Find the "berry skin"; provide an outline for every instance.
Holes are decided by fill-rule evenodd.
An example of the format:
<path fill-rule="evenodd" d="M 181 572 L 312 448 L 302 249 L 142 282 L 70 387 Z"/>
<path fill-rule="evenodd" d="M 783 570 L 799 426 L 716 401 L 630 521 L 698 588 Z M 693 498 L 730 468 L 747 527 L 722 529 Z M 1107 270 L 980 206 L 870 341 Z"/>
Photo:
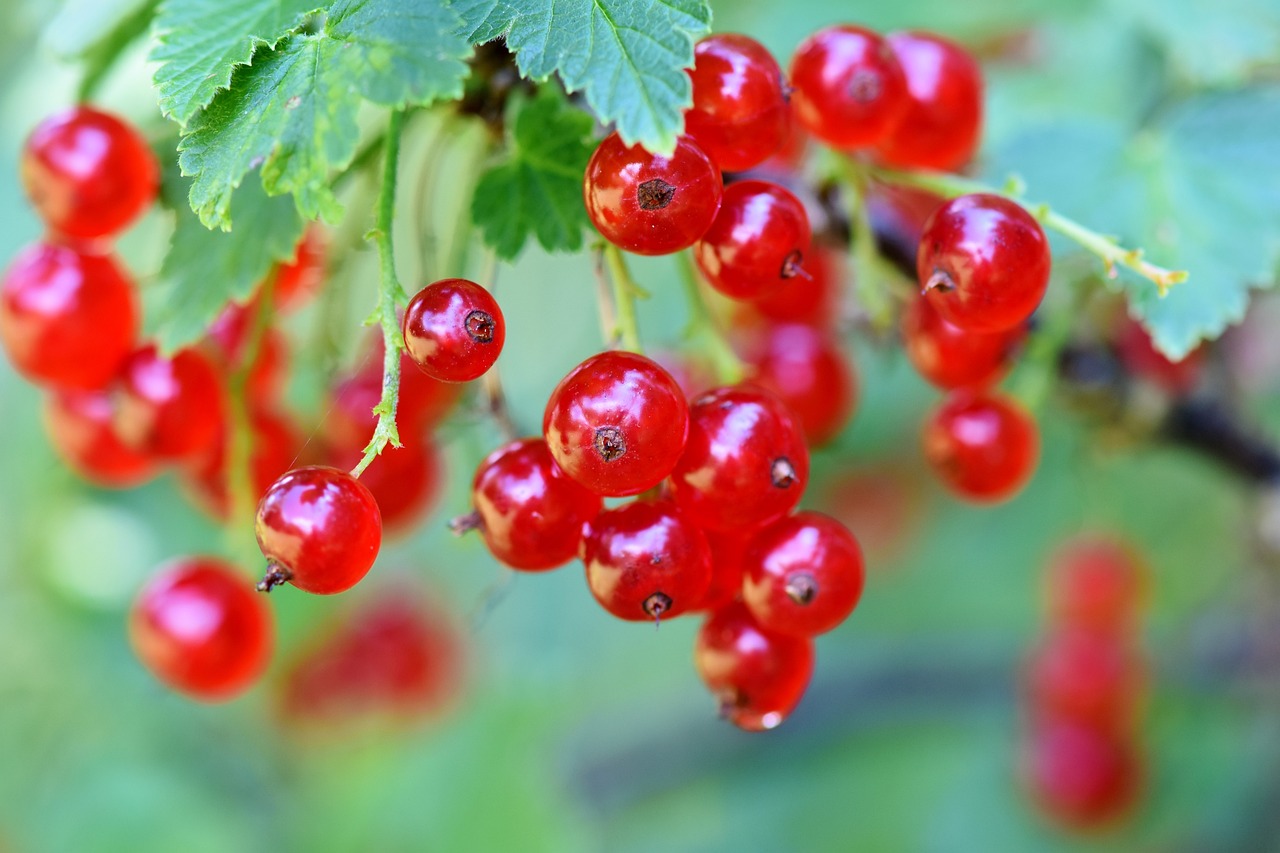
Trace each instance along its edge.
<path fill-rule="evenodd" d="M 851 533 L 835 519 L 817 512 L 802 512 L 772 523 L 751 538 L 744 556 L 745 576 L 743 590 L 744 603 L 758 623 L 769 630 L 796 636 L 813 636 L 834 629 L 852 613 L 861 596 L 865 580 L 865 571 L 860 547 Z"/>
<path fill-rule="evenodd" d="M 1070 829 L 1081 831 L 1091 831 L 1114 825 L 1130 814 L 1140 798 L 1144 782 L 1143 760 L 1140 751 L 1129 739 L 1067 721 L 1048 720 L 1034 726 L 1024 747 L 1022 766 L 1024 782 L 1031 796 L 1046 815 Z"/>
<path fill-rule="evenodd" d="M 793 88 L 791 100 L 796 116 L 805 128 L 819 139 L 836 148 L 845 149 L 866 147 L 884 138 L 908 106 L 907 84 L 903 70 L 887 42 L 875 32 L 855 26 L 834 26 L 816 32 L 801 44 L 792 58 L 789 77 Z"/>
<path fill-rule="evenodd" d="M 208 329 L 206 337 L 208 353 L 221 368 L 224 375 L 229 376 L 240 368 L 257 308 L 255 300 L 243 305 L 232 303 L 223 310 Z M 262 405 L 272 405 L 280 398 L 288 371 L 288 347 L 283 336 L 275 328 L 267 327 L 261 338 L 253 364 L 250 368 L 247 389 L 250 400 Z"/>
<path fill-rule="evenodd" d="M 96 485 L 107 488 L 130 488 L 144 483 L 158 473 L 155 461 L 148 455 L 134 451 L 119 440 L 112 425 L 113 409 L 110 394 L 102 391 L 62 391 L 51 394 L 46 400 L 45 420 L 50 442 L 58 454 L 77 475 Z"/>
<path fill-rule="evenodd" d="M 912 301 L 903 316 L 902 329 L 904 348 L 913 365 L 923 378 L 941 389 L 971 388 L 978 389 L 997 383 L 1007 371 L 1026 334 L 1026 327 L 1021 325 L 1006 331 L 988 334 L 964 331 L 941 317 L 927 299 L 919 298 Z"/>
<path fill-rule="evenodd" d="M 265 592 L 287 581 L 303 591 L 319 594 L 339 593 L 355 585 L 366 575 L 376 559 L 381 544 L 382 522 L 377 503 L 367 487 L 344 471 L 322 466 L 308 466 L 289 471 L 272 484 L 259 503 L 255 530 L 260 547 L 268 562 L 268 574 L 258 588 Z"/>
<path fill-rule="evenodd" d="M 264 671 L 273 645 L 273 627 L 269 610 L 233 566 L 212 557 L 188 557 L 167 564 L 147 583 L 132 606 L 128 623 L 131 643 L 139 659 L 159 680 L 191 698 L 211 702 L 230 700 L 250 687 Z"/>
<path fill-rule="evenodd" d="M 691 405 L 689 434 L 684 452 L 671 474 L 673 500 L 702 528 L 727 533 L 736 532 L 741 535 L 787 514 L 798 504 L 809 478 L 809 456 L 802 432 L 783 404 L 770 393 L 749 387 L 722 387 L 697 397 Z"/>
<path fill-rule="evenodd" d="M 384 538 L 408 535 L 433 508 L 446 481 L 440 453 L 431 437 L 406 438 L 401 448 L 387 447 L 362 473 L 359 482 L 367 487 L 378 505 L 382 521 Z M 328 462 L 341 470 L 354 467 L 363 456 L 363 446 L 345 450 L 330 448 Z"/>
<path fill-rule="evenodd" d="M 744 558 L 748 539 L 739 534 L 731 533 L 722 534 L 704 530 L 710 548 L 711 558 L 711 583 L 696 609 L 713 612 L 729 605 L 741 598 L 744 574 Z"/>
<path fill-rule="evenodd" d="M 550 395 L 544 415 L 543 433 L 554 460 L 567 475 L 601 496 L 626 496 L 638 494 L 658 484 L 671 472 L 685 447 L 690 412 L 683 392 L 672 376 L 649 358 L 625 351 L 608 351 L 590 357 L 571 371 Z"/>
<path fill-rule="evenodd" d="M 500 447 L 487 457 L 477 469 L 473 482 L 472 496 L 481 534 L 494 557 L 511 568 L 528 571 L 540 571 L 560 566 L 577 556 L 582 539 L 584 525 L 596 517 L 602 509 L 602 499 L 565 475 L 554 462 L 545 442 L 539 438 L 526 438 Z"/>
<path fill-rule="evenodd" d="M 265 408 L 253 407 L 249 414 L 249 422 L 251 442 L 249 464 L 254 501 L 259 499 L 275 481 L 292 466 L 303 444 L 295 424 L 287 417 Z M 228 485 L 227 456 L 229 432 L 223 429 L 212 449 L 182 473 L 184 484 L 198 505 L 215 518 L 225 521 L 230 519 L 232 508 Z"/>
<path fill-rule="evenodd" d="M 23 185 L 38 213 L 54 232 L 80 240 L 113 237 L 134 221 L 155 199 L 159 184 L 158 164 L 145 141 L 135 129 L 115 117 L 81 104 L 45 119 L 29 136 L 22 155 L 21 170 Z"/>
<path fill-rule="evenodd" d="M 976 502 L 993 503 L 1009 499 L 1023 488 L 1034 472 L 1039 454 L 1039 434 L 1035 421 L 1012 400 L 993 394 L 954 391 L 924 424 L 923 447 L 926 458 L 945 485 L 960 497 Z"/>
<path fill-rule="evenodd" d="M 798 705 L 811 677 L 814 665 L 814 649 L 811 639 L 780 634 L 759 626 L 742 604 L 732 604 L 711 615 L 703 624 L 696 639 L 694 654 L 695 667 L 705 684 L 720 702 L 722 716 L 736 726 L 748 731 L 766 731 L 777 727 Z"/>
<path fill-rule="evenodd" d="M 290 311 L 308 301 L 321 286 L 325 265 L 325 240 L 319 228 L 309 227 L 296 247 L 294 258 L 290 262 L 277 264 L 274 270 L 275 279 L 273 284 L 272 295 L 276 307 L 282 311 Z"/>
<path fill-rule="evenodd" d="M 1147 596 L 1148 570 L 1140 556 L 1123 543 L 1103 536 L 1092 535 L 1075 539 L 1063 546 L 1054 556 L 1047 577 L 1048 609 L 1051 620 L 1056 624 L 1119 636 L 1133 633 L 1142 606 Z"/>
<path fill-rule="evenodd" d="M 223 385 L 211 360 L 197 349 L 181 350 L 171 358 L 162 357 L 153 345 L 147 345 L 134 352 L 121 368 L 116 395 L 115 429 L 123 442 L 158 459 L 171 460 L 189 459 L 213 448 L 224 428 Z"/>
<path fill-rule="evenodd" d="M 760 339 L 750 342 L 747 347 L 747 359 L 754 369 L 753 383 L 775 394 L 798 420 L 811 446 L 822 446 L 836 437 L 852 417 L 858 394 L 857 378 L 848 359 L 832 336 L 820 330 L 801 324 L 780 324 L 768 328 Z"/>
<path fill-rule="evenodd" d="M 886 40 L 904 72 L 907 86 L 907 106 L 886 136 L 877 144 L 875 153 L 880 160 L 892 166 L 943 171 L 956 171 L 970 160 L 978 147 L 982 123 L 983 81 L 979 64 L 965 49 L 930 32 L 899 32 L 888 35 Z"/>
<path fill-rule="evenodd" d="M 456 278 L 438 281 L 421 290 L 409 303 L 403 319 L 403 331 L 408 354 L 422 371 L 434 379 L 444 382 L 465 382 L 478 378 L 490 369 L 499 356 L 505 340 L 505 321 L 497 302 L 487 290 L 471 281 Z"/>
<path fill-rule="evenodd" d="M 942 317 L 965 331 L 991 333 L 1009 330 L 1024 323 L 1038 307 L 1048 286 L 1051 264 L 1049 245 L 1040 224 L 1019 205 L 1000 196 L 988 194 L 970 194 L 953 199 L 934 212 L 925 226 L 917 258 L 917 272 L 925 297 Z"/>
<path fill-rule="evenodd" d="M 584 176 L 584 199 L 588 213 L 594 225 L 608 241 L 627 251 L 643 255 L 660 255 L 673 253 L 692 246 L 710 227 L 720 207 L 723 188 L 720 172 L 714 162 L 689 138 L 681 137 L 671 157 L 653 155 L 638 145 L 626 146 L 615 132 L 604 139 L 591 157 Z"/>
<path fill-rule="evenodd" d="M 712 287 L 731 298 L 748 299 L 762 296 L 796 278 L 808 276 L 802 265 L 810 247 L 811 229 L 803 204 L 791 193 L 782 187 L 766 181 L 749 180 L 732 183 L 725 189 L 720 210 L 710 228 L 695 245 L 694 251 L 699 269 Z"/>
<path fill-rule="evenodd" d="M 746 36 L 735 34 L 714 34 L 696 44 L 694 65 L 691 71 L 693 105 L 685 113 L 686 132 L 723 171 L 742 171 L 760 164 L 781 148 L 788 134 L 790 108 L 784 92 L 782 73 L 775 59 L 760 43 Z"/>
<path fill-rule="evenodd" d="M 0 288 L 0 339 L 14 367 L 32 382 L 69 389 L 99 390 L 110 382 L 135 345 L 139 323 L 139 312 L 132 284 L 110 254 L 92 254 L 73 247 L 41 242 L 25 248 L 12 263 Z"/>
<path fill-rule="evenodd" d="M 1064 627 L 1046 637 L 1027 662 L 1025 676 L 1029 704 L 1035 714 L 1078 723 L 1096 730 L 1125 734 L 1133 731 L 1137 721 L 1144 680 L 1144 671 L 1139 659 L 1131 652 L 1126 641 L 1111 635 Z"/>
<path fill-rule="evenodd" d="M 767 320 L 777 323 L 798 323 L 825 329 L 832 327 L 840 315 L 841 285 L 843 274 L 843 259 L 840 253 L 818 244 L 804 257 L 804 275 L 797 275 L 774 285 L 751 301 L 750 309 Z"/>
<path fill-rule="evenodd" d="M 676 616 L 699 605 L 711 581 L 711 555 L 705 536 L 671 501 L 657 501 L 635 501 L 615 509 L 603 511 L 585 527 L 582 543 L 582 554 L 588 586 L 596 600 L 612 615 L 628 621 L 655 621 Z"/>

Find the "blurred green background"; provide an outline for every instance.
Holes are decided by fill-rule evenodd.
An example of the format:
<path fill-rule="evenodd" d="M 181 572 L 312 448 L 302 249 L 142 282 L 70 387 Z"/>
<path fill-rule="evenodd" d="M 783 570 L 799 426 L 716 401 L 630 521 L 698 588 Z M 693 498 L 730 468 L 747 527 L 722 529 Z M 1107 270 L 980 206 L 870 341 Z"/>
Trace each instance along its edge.
<path fill-rule="evenodd" d="M 816 456 L 809 505 L 834 507 L 870 545 L 869 587 L 856 614 L 818 644 L 819 666 L 804 704 L 776 733 L 749 736 L 721 723 L 690 662 L 695 618 L 651 627 L 615 621 L 592 601 L 577 566 L 542 575 L 511 576 L 490 559 L 477 538 L 453 539 L 442 522 L 464 510 L 471 470 L 500 437 L 489 424 L 464 410 L 444 431 L 452 477 L 437 510 L 416 535 L 387 548 L 354 598 L 409 578 L 429 589 L 464 625 L 466 685 L 449 712 L 423 724 L 297 735 L 272 709 L 286 660 L 350 602 L 281 590 L 270 598 L 280 624 L 276 662 L 262 686 L 227 706 L 199 706 L 162 688 L 137 664 L 125 638 L 124 617 L 133 594 L 161 560 L 189 553 L 253 553 L 251 531 L 224 532 L 179 499 L 172 476 L 130 493 L 105 493 L 81 483 L 54 458 L 42 431 L 39 393 L 0 364 L 0 851 L 513 850 L 1280 850 L 1275 804 L 1280 794 L 1280 610 L 1275 576 L 1254 553 L 1252 488 L 1187 451 L 1141 443 L 1111 448 L 1052 398 L 1040 413 L 1045 455 L 1031 487 L 1010 505 L 975 509 L 948 499 L 924 472 L 916 447 L 918 423 L 937 399 L 895 350 L 853 344 L 863 389 L 857 417 L 838 442 Z M 828 2 L 821 0 L 725 0 L 715 3 L 715 30 L 751 33 L 784 58 L 809 31 L 835 21 L 934 29 L 981 49 L 989 81 L 986 152 L 1043 121 L 1067 118 L 1136 127 L 1157 89 L 1165 94 L 1236 86 L 1280 55 L 1275 1 L 1107 0 Z M 1036 815 L 1017 783 L 1018 665 L 1043 628 L 1040 582 L 1047 555 L 1068 535 L 1099 529 L 1124 535 L 1144 551 L 1156 578 L 1143 636 L 1153 673 L 1144 739 L 1149 752 L 1149 788 L 1138 814 L 1113 832 L 1083 839 L 1062 834 Z M 500 364 L 518 423 L 535 428 L 548 392 L 568 369 L 600 346 L 591 257 L 529 253 L 499 276 L 509 340 Z M 0 259 L 40 233 L 16 181 L 21 140 L 41 117 L 72 100 L 77 77 L 54 54 L 124 2 L 77 3 L 41 38 L 56 13 L 45 0 L 3 0 L 0 50 Z M 642 334 L 652 342 L 675 341 L 685 317 L 671 266 L 657 260 L 634 265 L 655 298 L 641 305 Z M 141 45 L 107 81 L 103 104 L 160 130 Z M 154 214 L 125 239 L 120 251 L 143 283 L 154 271 L 164 223 Z M 299 343 L 294 402 L 315 427 L 318 366 Z M 1277 398 L 1262 393 L 1243 402 L 1251 419 L 1280 429 Z M 353 341 L 376 280 L 354 274 Z M 1061 162 L 1065 174 L 1091 175 L 1089 161 Z"/>

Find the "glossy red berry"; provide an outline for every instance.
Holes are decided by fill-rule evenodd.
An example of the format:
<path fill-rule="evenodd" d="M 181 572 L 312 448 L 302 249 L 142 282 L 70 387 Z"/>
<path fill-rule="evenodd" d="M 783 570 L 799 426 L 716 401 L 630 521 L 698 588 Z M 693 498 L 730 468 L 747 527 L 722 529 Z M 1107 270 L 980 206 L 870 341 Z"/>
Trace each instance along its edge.
<path fill-rule="evenodd" d="M 249 465 L 252 499 L 256 503 L 273 483 L 294 465 L 303 443 L 296 426 L 288 417 L 266 408 L 253 407 L 249 414 Z M 229 431 L 224 427 L 212 448 L 205 456 L 192 463 L 184 473 L 184 483 L 197 504 L 217 519 L 229 520 L 232 509 L 228 481 L 227 458 Z"/>
<path fill-rule="evenodd" d="M 930 383 L 945 390 L 960 388 L 982 388 L 997 383 L 1008 370 L 1026 335 L 1026 327 L 1021 325 L 1005 331 L 992 333 L 968 332 L 943 319 L 926 299 L 920 298 L 912 301 L 904 313 L 902 327 L 904 349 L 916 370 Z"/>
<path fill-rule="evenodd" d="M 147 345 L 134 352 L 121 368 L 116 395 L 115 429 L 126 444 L 159 459 L 171 460 L 188 459 L 212 448 L 222 433 L 225 413 L 222 380 L 210 359 L 196 349 L 181 350 L 171 358 L 161 356 L 153 345 Z"/>
<path fill-rule="evenodd" d="M 841 291 L 844 274 L 843 258 L 840 253 L 824 246 L 814 245 L 804 259 L 804 275 L 795 275 L 771 287 L 751 301 L 750 308 L 758 315 L 776 323 L 799 323 L 826 329 L 834 327 L 841 314 Z"/>
<path fill-rule="evenodd" d="M 584 526 L 602 510 L 602 499 L 564 474 L 555 463 L 545 442 L 539 438 L 527 438 L 504 445 L 488 456 L 477 469 L 473 482 L 472 497 L 479 529 L 491 553 L 501 562 L 515 569 L 537 571 L 558 567 L 578 555 Z"/>
<path fill-rule="evenodd" d="M 785 188 L 766 181 L 747 180 L 730 184 L 725 190 L 719 213 L 708 230 L 695 245 L 694 252 L 699 269 L 712 287 L 733 298 L 750 299 L 762 296 L 798 277 L 807 277 L 803 262 L 810 249 L 811 230 L 803 204 Z"/>
<path fill-rule="evenodd" d="M 727 606 L 741 598 L 745 570 L 744 559 L 748 538 L 740 533 L 716 533 L 712 531 L 705 531 L 711 555 L 711 582 L 696 610 L 715 611 Z"/>
<path fill-rule="evenodd" d="M 1091 831 L 1114 825 L 1132 812 L 1142 793 L 1144 774 L 1142 755 L 1131 739 L 1068 721 L 1046 720 L 1034 726 L 1025 745 L 1022 766 L 1024 781 L 1032 798 L 1046 815 L 1075 831 Z"/>
<path fill-rule="evenodd" d="M 607 240 L 626 251 L 644 255 L 670 254 L 689 247 L 707 231 L 719 210 L 723 188 L 719 168 L 690 138 L 681 137 L 671 157 L 653 155 L 638 145 L 626 146 L 615 132 L 604 139 L 591 157 L 584 176 L 584 198 L 588 213 L 594 225 Z"/>
<path fill-rule="evenodd" d="M 933 213 L 925 227 L 917 258 L 917 272 L 925 297 L 943 318 L 966 331 L 993 333 L 1008 330 L 1023 324 L 1039 306 L 1048 285 L 1051 263 L 1048 241 L 1038 222 L 1018 204 L 995 194 L 972 194 L 952 199 Z"/>
<path fill-rule="evenodd" d="M 0 341 L 16 369 L 34 383 L 91 391 L 105 387 L 134 347 L 139 324 L 139 313 L 133 286 L 111 255 L 90 253 L 76 248 L 42 242 L 25 248 L 12 263 L 0 288 Z"/>
<path fill-rule="evenodd" d="M 113 425 L 113 407 L 110 395 L 103 391 L 63 391 L 52 393 L 46 400 L 45 415 L 46 429 L 51 443 L 56 452 L 77 475 L 96 485 L 107 488 L 131 488 L 147 481 L 157 473 L 157 465 L 151 457 L 128 447 L 116 436 Z"/>
<path fill-rule="evenodd" d="M 998 395 L 960 391 L 952 393 L 924 424 L 923 445 L 926 458 L 945 485 L 958 496 L 977 502 L 998 502 L 1008 499 L 1020 491 L 1033 475 L 1039 457 L 1039 434 L 1035 421 L 1012 400 Z"/>
<path fill-rule="evenodd" d="M 1027 661 L 1025 676 L 1028 700 L 1034 714 L 1076 722 L 1098 730 L 1127 733 L 1133 730 L 1137 720 L 1144 679 L 1143 666 L 1124 637 L 1077 628 L 1061 628 L 1047 636 Z"/>
<path fill-rule="evenodd" d="M 154 156 L 139 132 L 118 118 L 81 104 L 45 119 L 29 136 L 23 152 L 21 167 L 23 184 L 39 215 L 54 232 L 78 239 L 93 239 L 114 236 L 130 224 L 156 199 L 160 173 Z"/>
<path fill-rule="evenodd" d="M 906 107 L 887 134 L 876 146 L 876 155 L 881 161 L 897 167 L 952 171 L 958 170 L 972 158 L 979 144 L 982 122 L 983 84 L 980 65 L 964 48 L 935 34 L 923 32 L 897 32 L 887 36 L 887 43 L 904 71 L 907 89 Z"/>
<path fill-rule="evenodd" d="M 869 146 L 884 138 L 907 106 L 907 84 L 903 70 L 887 42 L 878 34 L 859 26 L 832 26 L 814 33 L 798 47 L 792 59 L 789 77 L 793 89 L 791 97 L 796 116 L 809 132 L 831 146 L 845 149 Z"/>
<path fill-rule="evenodd" d="M 858 394 L 857 379 L 850 360 L 830 334 L 803 324 L 780 324 L 768 328 L 761 337 L 747 345 L 748 362 L 753 366 L 752 382 L 774 393 L 798 419 L 810 445 L 819 447 L 835 438 L 852 417 Z"/>
<path fill-rule="evenodd" d="M 865 580 L 863 557 L 856 539 L 840 522 L 819 512 L 802 512 L 770 524 L 751 538 L 743 558 L 745 570 L 743 600 L 757 623 L 770 630 L 797 636 L 813 636 L 834 629 L 852 613 L 861 596 Z"/>
<path fill-rule="evenodd" d="M 732 604 L 711 615 L 701 627 L 695 644 L 694 661 L 700 677 L 719 701 L 722 717 L 746 731 L 766 731 L 777 727 L 798 705 L 810 680 L 814 664 L 814 647 L 809 638 L 779 634 L 764 628 L 755 622 L 743 604 Z"/>
<path fill-rule="evenodd" d="M 215 558 L 190 556 L 165 565 L 145 586 L 133 604 L 129 619 L 129 636 L 138 658 L 160 681 L 195 699 L 211 702 L 229 700 L 248 689 L 264 671 L 273 645 L 273 623 L 267 605 L 254 594 L 250 581 L 240 576 L 233 566 Z"/>
<path fill-rule="evenodd" d="M 656 621 L 673 617 L 698 606 L 710 584 L 711 574 L 711 556 L 705 536 L 671 501 L 635 501 L 597 515 L 586 527 L 582 541 L 582 554 L 588 586 L 596 600 L 615 617 L 630 621 Z"/>
<path fill-rule="evenodd" d="M 1147 595 L 1148 569 L 1139 554 L 1122 542 L 1102 535 L 1089 535 L 1074 539 L 1059 549 L 1052 559 L 1047 576 L 1048 614 L 1056 624 L 1120 636 L 1132 634 Z"/>
<path fill-rule="evenodd" d="M 333 594 L 349 589 L 361 580 L 372 566 L 380 548 L 382 523 L 376 500 L 364 485 L 344 471 L 322 466 L 308 466 L 289 471 L 270 487 L 259 503 L 255 532 L 261 549 L 268 562 L 268 574 L 258 588 L 265 591 L 286 581 L 305 591 L 318 594 Z"/>
<path fill-rule="evenodd" d="M 480 377 L 496 362 L 505 341 L 505 322 L 498 303 L 488 291 L 471 281 L 456 278 L 441 280 L 429 285 L 414 296 L 406 309 L 403 321 L 403 331 L 408 354 L 421 370 L 434 379 L 444 382 L 466 382 Z"/>
<path fill-rule="evenodd" d="M 382 521 L 384 538 L 410 534 L 434 506 L 446 482 L 441 455 L 434 441 L 428 436 L 405 438 L 401 448 L 387 447 L 362 473 L 359 482 L 366 486 L 378 505 Z M 363 446 L 347 448 L 329 448 L 328 463 L 343 470 L 354 467 L 363 456 Z"/>
<path fill-rule="evenodd" d="M 688 431 L 689 410 L 683 391 L 671 376 L 651 359 L 626 351 L 609 351 L 592 356 L 573 369 L 552 392 L 544 412 L 543 433 L 554 460 L 566 474 L 592 491 L 603 496 L 625 496 L 637 494 L 657 485 L 672 471 L 684 448 Z"/>
<path fill-rule="evenodd" d="M 694 65 L 691 71 L 693 105 L 685 112 L 685 130 L 723 171 L 742 171 L 758 165 L 780 149 L 787 135 L 790 109 L 785 93 L 782 72 L 773 56 L 758 42 L 744 35 L 732 34 L 715 34 L 704 39 L 695 46 Z"/>
<path fill-rule="evenodd" d="M 705 529 L 743 534 L 787 514 L 798 504 L 809 478 L 809 455 L 802 431 L 792 415 L 774 395 L 760 389 L 748 387 L 722 387 L 698 396 L 691 405 L 689 434 L 685 450 L 670 475 L 673 498 L 694 522 Z"/>

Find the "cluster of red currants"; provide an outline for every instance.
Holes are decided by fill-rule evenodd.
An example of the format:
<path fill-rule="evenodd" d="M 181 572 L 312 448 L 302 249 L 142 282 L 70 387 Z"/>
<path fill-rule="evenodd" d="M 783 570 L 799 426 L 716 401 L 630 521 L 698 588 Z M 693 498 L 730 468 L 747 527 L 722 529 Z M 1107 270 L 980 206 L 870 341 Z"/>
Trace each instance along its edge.
<path fill-rule="evenodd" d="M 1048 574 L 1049 631 L 1027 661 L 1023 675 L 1026 705 L 1022 775 L 1030 795 L 1046 815 L 1069 829 L 1088 831 L 1111 826 L 1131 812 L 1141 795 L 1144 771 L 1139 729 L 1146 674 L 1138 637 L 1147 579 L 1145 568 L 1133 551 L 1109 538 L 1092 536 L 1073 540 L 1055 555 Z"/>

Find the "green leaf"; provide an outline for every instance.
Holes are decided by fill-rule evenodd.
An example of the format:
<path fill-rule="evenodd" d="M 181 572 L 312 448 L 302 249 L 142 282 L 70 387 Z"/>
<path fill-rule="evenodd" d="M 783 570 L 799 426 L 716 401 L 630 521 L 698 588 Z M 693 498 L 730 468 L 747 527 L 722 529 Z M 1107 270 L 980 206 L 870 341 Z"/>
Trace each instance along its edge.
<path fill-rule="evenodd" d="M 62 59 L 79 61 L 83 67 L 80 88 L 81 96 L 94 90 L 125 50 L 147 32 L 160 0 L 71 0 L 61 7 L 58 14 L 45 29 L 43 39 L 47 46 Z"/>
<path fill-rule="evenodd" d="M 165 0 L 159 10 L 153 26 L 156 44 L 150 56 L 151 61 L 160 63 L 153 78 L 163 112 L 183 126 L 221 90 L 229 87 L 235 67 L 248 63 L 258 47 L 272 47 L 300 24 L 307 13 L 317 8 L 319 0 Z"/>
<path fill-rule="evenodd" d="M 591 117 L 569 105 L 553 86 L 544 86 L 536 99 L 515 107 L 506 161 L 489 168 L 477 182 L 471 208 L 472 219 L 482 230 L 485 241 L 502 259 L 513 260 L 532 236 L 548 251 L 577 251 L 582 246 L 582 233 L 588 222 L 582 196 L 582 178 L 593 149 Z"/>
<path fill-rule="evenodd" d="M 1117 24 L 1128 19 L 1150 36 L 1163 50 L 1169 64 L 1183 79 L 1202 85 L 1239 85 L 1246 82 L 1250 73 L 1265 63 L 1274 63 L 1280 52 L 1280 5 L 1273 0 L 1217 0 L 1209 4 L 1201 0 L 1165 0 L 1157 5 L 1144 0 L 1110 0 L 1111 10 L 1103 15 L 1110 23 Z"/>
<path fill-rule="evenodd" d="M 1275 168 L 1275 153 L 1280 150 L 1280 88 L 1202 96 L 1179 105 L 1152 126 L 1133 136 L 1112 125 L 1060 125 L 1026 132 L 996 154 L 993 176 L 1017 172 L 1028 183 L 1030 199 L 1047 204 L 1101 232 L 1116 234 L 1128 247 L 1141 247 L 1153 264 L 1190 271 L 1190 280 L 1174 286 L 1162 299 L 1153 284 L 1121 269 L 1119 281 L 1135 313 L 1145 321 L 1161 351 L 1177 359 L 1204 340 L 1215 338 L 1244 315 L 1251 287 L 1274 287 L 1280 256 L 1280 171 Z"/>
<path fill-rule="evenodd" d="M 394 0 L 341 0 L 330 9 L 323 32 L 290 34 L 272 49 L 259 49 L 250 65 L 236 68 L 230 89 L 219 92 L 206 109 L 191 120 L 180 148 L 183 174 L 193 176 L 190 204 L 207 226 L 231 226 L 230 197 L 249 171 L 259 167 L 263 186 L 269 195 L 293 193 L 300 212 L 308 218 L 336 219 L 341 210 L 329 186 L 331 171 L 349 164 L 359 141 L 358 112 L 363 101 L 396 108 L 460 96 L 470 46 L 456 34 L 460 18 L 441 4 L 407 4 Z"/>
<path fill-rule="evenodd" d="M 671 151 L 683 126 L 682 110 L 691 104 L 691 82 L 684 69 L 693 65 L 693 43 L 710 30 L 711 12 L 706 0 L 455 0 L 453 6 L 466 20 L 465 33 L 477 45 L 504 36 L 524 76 L 542 81 L 556 71 L 569 92 L 584 91 L 587 103 L 603 123 L 616 123 L 619 134 L 630 144 L 638 142 L 659 154 Z"/>

